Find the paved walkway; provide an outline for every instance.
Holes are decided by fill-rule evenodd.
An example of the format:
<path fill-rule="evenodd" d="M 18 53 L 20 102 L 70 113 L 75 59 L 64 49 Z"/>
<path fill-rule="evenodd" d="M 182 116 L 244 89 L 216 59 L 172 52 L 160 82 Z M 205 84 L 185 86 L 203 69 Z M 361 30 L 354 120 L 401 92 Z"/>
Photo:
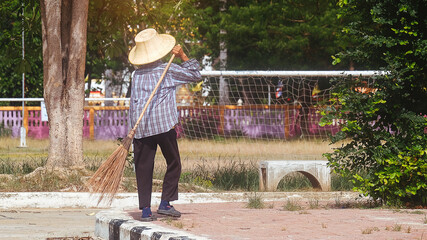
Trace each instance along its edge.
<path fill-rule="evenodd" d="M 173 229 L 182 230 L 195 235 L 215 240 L 264 239 L 296 239 L 300 240 L 325 239 L 332 239 L 336 240 L 345 239 L 355 240 L 362 239 L 383 240 L 398 239 L 407 240 L 412 239 L 416 240 L 427 239 L 427 225 L 425 221 L 427 210 L 406 210 L 397 211 L 389 209 L 361 209 L 357 208 L 339 209 L 326 208 L 311 209 L 307 202 L 302 201 L 296 204 L 304 209 L 293 211 L 288 211 L 283 208 L 288 203 L 280 200 L 266 204 L 273 204 L 265 209 L 248 209 L 245 203 L 236 202 L 232 203 L 190 204 L 174 205 L 183 212 L 181 218 L 175 220 L 162 217 L 156 224 Z M 130 211 L 129 214 L 137 219 L 139 218 L 139 211 Z M 322 201 L 321 205 L 327 203 Z"/>
<path fill-rule="evenodd" d="M 37 208 L 39 209 L 31 208 L 12 208 L 10 209 L 0 209 L 0 239 L 9 240 L 40 239 L 64 237 L 91 237 L 96 239 L 94 234 L 96 214 L 103 209 L 62 208 Z"/>
<path fill-rule="evenodd" d="M 403 210 L 346 208 L 336 209 L 335 205 L 346 207 L 357 198 L 357 193 L 315 192 L 305 192 L 301 193 L 258 193 L 265 201 L 266 209 L 250 209 L 245 206 L 249 197 L 253 197 L 252 193 L 210 193 L 206 194 L 180 193 L 180 200 L 174 203 L 175 207 L 182 212 L 182 217 L 178 219 L 159 217 L 159 220 L 151 223 L 139 222 L 140 211 L 136 209 L 137 198 L 136 194 L 119 194 L 110 208 L 105 205 L 96 206 L 96 198 L 87 193 L 0 193 L 0 239 L 43 239 L 57 237 L 91 237 L 96 240 L 95 231 L 96 221 L 99 216 L 108 216 L 112 219 L 126 219 L 129 229 L 137 229 L 141 235 L 144 231 L 150 234 L 177 234 L 197 239 L 333 239 L 427 239 L 427 210 Z M 153 209 L 157 206 L 161 195 L 156 192 L 153 196 Z M 293 205 L 298 210 L 292 211 L 285 210 Z M 100 227 L 109 232 L 108 225 Z M 164 235 L 161 239 L 169 239 Z M 123 228 L 127 225 L 122 223 Z"/>

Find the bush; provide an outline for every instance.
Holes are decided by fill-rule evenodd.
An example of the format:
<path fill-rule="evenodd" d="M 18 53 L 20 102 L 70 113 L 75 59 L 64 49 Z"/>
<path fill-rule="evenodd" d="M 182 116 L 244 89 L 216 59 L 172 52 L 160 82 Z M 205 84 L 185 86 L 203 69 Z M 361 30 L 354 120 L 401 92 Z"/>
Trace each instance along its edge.
<path fill-rule="evenodd" d="M 0 123 L 0 137 L 10 137 L 12 133 L 12 131 L 4 126 L 4 123 Z"/>
<path fill-rule="evenodd" d="M 237 190 L 254 191 L 259 188 L 259 177 L 258 168 L 253 164 L 248 166 L 244 163 L 237 163 L 233 161 L 228 166 L 222 167 L 218 167 L 213 174 L 213 180 L 212 182 L 214 186 L 220 189 L 227 190 Z"/>
<path fill-rule="evenodd" d="M 259 180 L 258 171 L 257 167 L 253 164 L 247 165 L 247 163 L 241 163 L 231 160 L 227 165 L 223 166 L 218 166 L 213 169 L 203 164 L 196 166 L 193 170 L 181 173 L 180 182 L 183 183 L 190 183 L 198 185 L 207 188 L 214 188 L 222 190 L 240 190 L 251 191 L 258 190 L 259 186 Z"/>
<path fill-rule="evenodd" d="M 335 62 L 339 62 L 341 57 L 382 67 L 389 74 L 376 76 L 371 82 L 365 82 L 357 76 L 333 80 L 332 97 L 323 112 L 322 124 L 331 124 L 333 119 L 345 119 L 341 132 L 331 137 L 332 144 L 344 141 L 343 145 L 332 153 L 326 155 L 334 171 L 346 177 L 352 177 L 356 190 L 381 200 L 390 205 L 427 205 L 426 183 L 427 179 L 427 136 L 425 132 L 427 120 L 424 116 L 427 114 L 427 75 L 425 69 L 427 65 L 427 31 L 424 11 L 427 7 L 427 1 L 392 0 L 370 1 L 342 0 L 338 2 L 343 6 L 343 15 L 352 16 L 354 20 L 343 30 L 351 36 L 363 42 L 354 49 L 339 54 Z M 364 92 L 357 90 L 362 88 L 371 90 Z"/>

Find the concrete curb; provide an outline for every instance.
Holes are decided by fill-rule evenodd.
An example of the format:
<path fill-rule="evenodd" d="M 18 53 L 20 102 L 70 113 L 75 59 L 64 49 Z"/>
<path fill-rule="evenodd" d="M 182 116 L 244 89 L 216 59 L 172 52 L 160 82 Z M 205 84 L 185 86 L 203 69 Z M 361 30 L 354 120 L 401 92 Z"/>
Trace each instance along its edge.
<path fill-rule="evenodd" d="M 124 212 L 120 211 L 114 211 L 101 211 L 96 215 L 95 236 L 99 237 L 103 239 L 126 240 L 154 239 L 185 240 L 204 240 L 209 238 L 194 235 L 183 231 L 169 229 L 164 227 L 155 225 L 154 223 L 137 221 Z"/>
<path fill-rule="evenodd" d="M 131 209 L 137 207 L 138 199 L 137 193 L 120 193 L 116 195 L 111 205 L 104 202 L 97 204 L 98 196 L 85 192 L 0 192 L 0 209 L 23 208 L 98 208 L 121 209 Z M 333 200 L 339 198 L 342 200 L 354 199 L 358 197 L 360 193 L 352 192 L 257 192 L 258 196 L 262 196 L 265 201 L 273 201 L 279 199 L 306 199 Z M 172 203 L 176 204 L 203 203 L 239 202 L 247 201 L 254 194 L 250 192 L 237 192 L 235 193 L 179 193 L 179 200 Z M 152 193 L 152 205 L 157 205 L 160 203 L 161 193 Z"/>

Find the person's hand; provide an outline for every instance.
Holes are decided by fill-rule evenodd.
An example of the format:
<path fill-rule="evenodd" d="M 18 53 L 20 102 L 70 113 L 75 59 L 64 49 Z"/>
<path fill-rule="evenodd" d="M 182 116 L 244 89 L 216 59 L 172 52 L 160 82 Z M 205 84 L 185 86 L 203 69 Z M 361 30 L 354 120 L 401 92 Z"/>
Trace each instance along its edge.
<path fill-rule="evenodd" d="M 177 45 L 172 49 L 172 53 L 177 57 L 181 58 L 181 60 L 186 61 L 190 60 L 189 59 L 184 52 L 181 46 L 179 44 Z"/>

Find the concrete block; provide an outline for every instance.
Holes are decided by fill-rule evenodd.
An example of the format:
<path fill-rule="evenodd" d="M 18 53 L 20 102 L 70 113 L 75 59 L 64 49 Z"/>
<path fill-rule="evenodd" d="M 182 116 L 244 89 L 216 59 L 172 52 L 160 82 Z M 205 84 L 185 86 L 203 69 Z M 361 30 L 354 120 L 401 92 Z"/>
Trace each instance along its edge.
<path fill-rule="evenodd" d="M 262 161 L 259 163 L 260 189 L 262 191 L 276 191 L 278 184 L 282 178 L 288 174 L 293 172 L 297 172 L 301 173 L 308 178 L 314 188 L 322 189 L 320 190 L 325 191 L 330 191 L 331 187 L 330 188 L 331 182 L 330 167 L 327 165 L 328 161 L 320 160 L 271 160 L 267 161 Z"/>

